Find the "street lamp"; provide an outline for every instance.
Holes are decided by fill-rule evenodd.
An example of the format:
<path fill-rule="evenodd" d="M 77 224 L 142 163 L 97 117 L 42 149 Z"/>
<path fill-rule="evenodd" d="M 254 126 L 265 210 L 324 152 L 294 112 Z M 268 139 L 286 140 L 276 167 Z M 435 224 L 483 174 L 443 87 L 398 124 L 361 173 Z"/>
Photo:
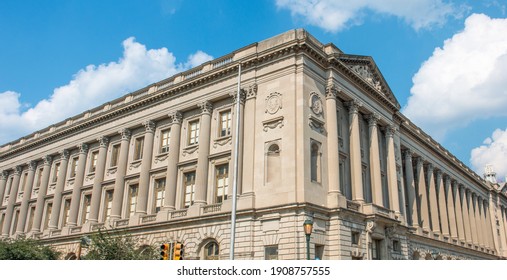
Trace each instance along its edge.
<path fill-rule="evenodd" d="M 306 237 L 306 242 L 307 256 L 307 260 L 310 260 L 310 237 L 312 232 L 313 226 L 313 221 L 311 220 L 305 220 L 303 224 L 304 230 Z"/>

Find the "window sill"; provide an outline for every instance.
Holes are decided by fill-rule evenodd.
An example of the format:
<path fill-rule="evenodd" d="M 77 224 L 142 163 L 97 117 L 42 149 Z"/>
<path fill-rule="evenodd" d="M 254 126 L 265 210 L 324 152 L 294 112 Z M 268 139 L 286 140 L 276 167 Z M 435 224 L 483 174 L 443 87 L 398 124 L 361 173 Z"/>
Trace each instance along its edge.
<path fill-rule="evenodd" d="M 182 155 L 184 156 L 192 154 L 198 150 L 199 145 L 197 144 L 193 144 L 193 145 L 185 147 L 183 150 L 183 151 Z"/>
<path fill-rule="evenodd" d="M 227 144 L 231 144 L 232 142 L 232 136 L 228 135 L 230 136 L 225 136 L 217 138 L 214 141 L 213 147 L 216 148 L 218 147 L 216 146 L 223 146 Z"/>

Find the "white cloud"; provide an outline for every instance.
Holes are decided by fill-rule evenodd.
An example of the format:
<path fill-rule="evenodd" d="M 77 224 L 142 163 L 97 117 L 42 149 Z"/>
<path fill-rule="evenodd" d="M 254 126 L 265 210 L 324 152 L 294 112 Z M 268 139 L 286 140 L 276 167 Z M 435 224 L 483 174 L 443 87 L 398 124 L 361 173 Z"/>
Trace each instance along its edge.
<path fill-rule="evenodd" d="M 199 50 L 195 53 L 190 55 L 189 56 L 185 65 L 187 68 L 191 68 L 196 67 L 204 63 L 213 59 L 213 57 Z"/>
<path fill-rule="evenodd" d="M 4 143 L 34 131 L 40 129 L 97 106 L 154 82 L 161 80 L 193 66 L 201 64 L 204 60 L 209 60 L 213 58 L 201 51 L 189 57 L 189 62 L 177 64 L 174 55 L 165 48 L 147 50 L 145 46 L 137 42 L 132 36 L 123 42 L 123 56 L 117 61 L 97 66 L 89 65 L 77 72 L 69 83 L 55 89 L 50 97 L 39 102 L 33 107 L 23 110 L 23 106 L 20 101 L 20 94 L 12 91 L 0 92 L 0 143 Z"/>
<path fill-rule="evenodd" d="M 507 130 L 496 129 L 491 137 L 486 138 L 481 146 L 473 149 L 471 152 L 471 157 L 470 161 L 474 169 L 479 174 L 484 174 L 484 167 L 488 164 L 492 164 L 497 174 L 497 178 L 502 178 L 501 181 L 507 174 Z"/>
<path fill-rule="evenodd" d="M 465 126 L 474 120 L 502 116 L 507 116 L 507 80 L 504 75 L 507 71 L 507 19 L 493 19 L 481 14 L 473 14 L 465 20 L 465 29 L 444 42 L 444 47 L 435 49 L 431 57 L 425 61 L 413 78 L 413 85 L 407 105 L 402 111 L 418 125 L 437 138 L 443 138 L 450 129 Z"/>
<path fill-rule="evenodd" d="M 441 0 L 356 0 L 352 1 L 342 0 L 276 0 L 276 5 L 280 8 L 286 8 L 290 10 L 293 16 L 300 16 L 308 23 L 319 27 L 331 32 L 336 32 L 344 29 L 350 26 L 360 24 L 364 17 L 364 11 L 371 11 L 378 14 L 398 17 L 402 19 L 416 30 L 423 28 L 428 28 L 435 25 L 439 26 L 444 24 L 448 17 L 461 17 L 465 7 L 463 6 L 457 6 L 451 3 Z"/>

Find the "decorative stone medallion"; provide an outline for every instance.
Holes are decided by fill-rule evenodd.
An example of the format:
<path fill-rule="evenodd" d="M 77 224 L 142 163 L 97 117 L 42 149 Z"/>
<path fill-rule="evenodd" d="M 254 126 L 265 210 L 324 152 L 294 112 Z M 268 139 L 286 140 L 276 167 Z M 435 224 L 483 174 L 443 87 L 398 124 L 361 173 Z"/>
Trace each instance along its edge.
<path fill-rule="evenodd" d="M 317 115 L 321 115 L 323 111 L 323 105 L 322 100 L 318 95 L 317 93 L 313 92 L 310 95 L 310 107 L 313 113 Z"/>
<path fill-rule="evenodd" d="M 281 94 L 277 92 L 273 92 L 275 93 L 271 93 L 266 99 L 266 110 L 265 112 L 270 114 L 274 114 L 278 112 L 278 110 L 282 108 Z"/>

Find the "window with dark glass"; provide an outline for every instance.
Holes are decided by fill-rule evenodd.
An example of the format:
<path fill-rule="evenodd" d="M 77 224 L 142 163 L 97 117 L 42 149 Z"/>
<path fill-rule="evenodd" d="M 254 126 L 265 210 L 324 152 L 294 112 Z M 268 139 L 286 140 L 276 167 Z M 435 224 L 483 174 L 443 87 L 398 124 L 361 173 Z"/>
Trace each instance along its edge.
<path fill-rule="evenodd" d="M 155 179 L 154 194 L 154 207 L 153 211 L 154 213 L 158 213 L 162 208 L 164 203 L 165 190 L 166 180 L 165 178 Z"/>
<path fill-rule="evenodd" d="M 224 164 L 216 167 L 216 203 L 222 203 L 225 199 L 226 201 L 229 189 L 229 176 L 228 169 L 229 165 L 228 164 Z"/>
<path fill-rule="evenodd" d="M 184 207 L 187 208 L 191 206 L 193 204 L 195 191 L 195 171 L 191 172 L 188 172 L 184 174 Z"/>

